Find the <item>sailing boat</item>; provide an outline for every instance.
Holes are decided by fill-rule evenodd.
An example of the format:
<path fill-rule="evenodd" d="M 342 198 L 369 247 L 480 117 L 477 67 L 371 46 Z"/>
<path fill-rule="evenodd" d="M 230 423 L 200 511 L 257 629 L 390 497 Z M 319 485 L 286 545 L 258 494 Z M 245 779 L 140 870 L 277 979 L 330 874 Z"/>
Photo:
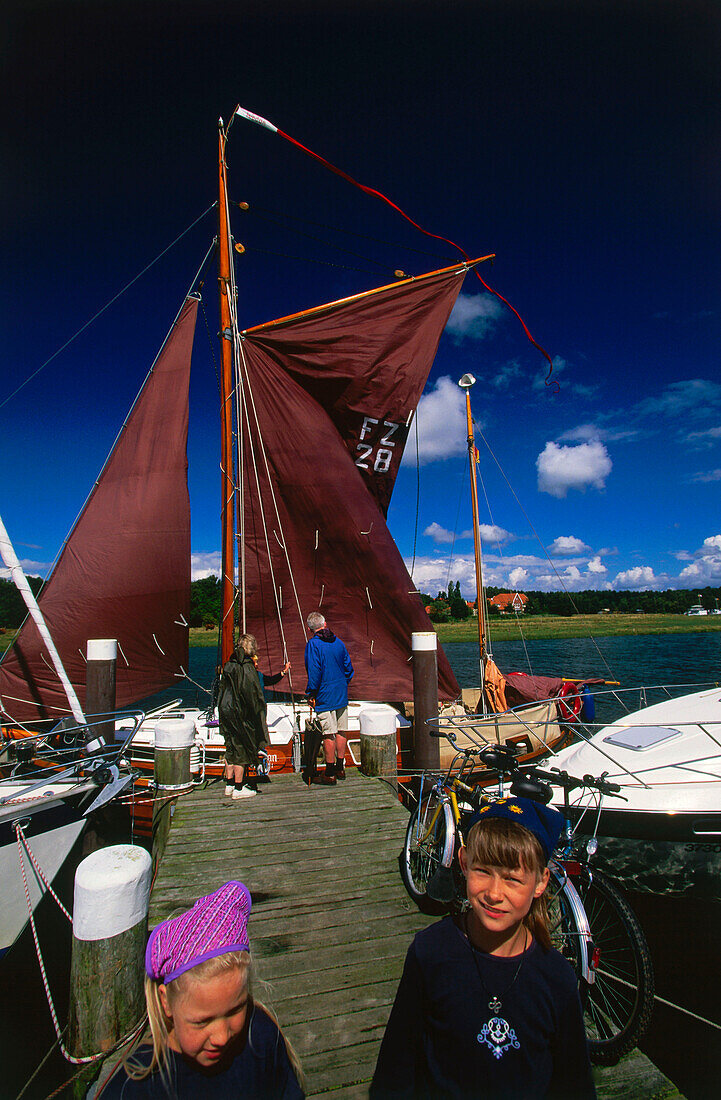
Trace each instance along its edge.
<path fill-rule="evenodd" d="M 0 957 L 12 946 L 83 830 L 89 814 L 122 793 L 135 778 L 120 764 L 125 748 L 139 727 L 142 715 L 131 718 L 125 743 L 107 744 L 101 734 L 107 722 L 87 722 L 3 524 L 0 519 L 0 555 L 22 595 L 64 691 L 73 716 L 55 736 L 17 739 L 3 737 L 0 747 L 0 879 L 4 885 L 0 902 Z"/>
<path fill-rule="evenodd" d="M 386 524 L 386 515 L 409 430 L 444 328 L 467 273 L 490 255 L 411 277 L 252 328 L 239 328 L 225 157 L 228 128 L 219 126 L 219 274 L 222 370 L 221 375 L 222 577 L 223 599 L 219 661 L 222 667 L 233 649 L 236 626 L 257 636 L 262 669 L 303 666 L 307 612 L 319 608 L 348 645 L 353 661 L 351 728 L 359 719 L 359 701 L 398 702 L 412 697 L 410 634 L 433 629 Z M 118 639 L 117 704 L 122 708 L 187 676 L 190 563 L 190 513 L 187 483 L 187 448 L 189 375 L 199 294 L 193 286 L 182 306 L 39 599 L 78 696 L 84 693 L 83 645 L 89 635 Z M 57 678 L 44 659 L 44 646 L 31 620 L 27 620 L 0 666 L 0 699 L 9 724 L 56 720 L 68 711 Z M 292 744 L 308 710 L 294 698 L 290 704 L 270 704 L 271 768 L 292 767 Z M 199 748 L 211 775 L 220 765 L 222 742 L 211 710 L 195 713 Z M 146 721 L 134 741 L 135 761 L 152 748 L 155 725 L 178 714 L 173 703 Z M 461 690 L 441 649 L 438 663 L 439 697 L 454 700 Z"/>

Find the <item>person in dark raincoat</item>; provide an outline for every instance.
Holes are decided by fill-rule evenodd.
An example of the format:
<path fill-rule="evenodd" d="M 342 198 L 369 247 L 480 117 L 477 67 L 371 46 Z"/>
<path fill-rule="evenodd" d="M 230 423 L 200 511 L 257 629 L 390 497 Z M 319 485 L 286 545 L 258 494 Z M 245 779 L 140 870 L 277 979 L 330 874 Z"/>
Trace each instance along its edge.
<path fill-rule="evenodd" d="M 247 775 L 248 766 L 257 766 L 258 752 L 269 741 L 266 720 L 266 702 L 252 655 L 257 652 L 257 643 L 252 635 L 245 634 L 240 637 L 233 653 L 223 669 L 218 704 L 220 730 L 225 742 L 226 750 L 225 776 L 226 780 L 225 794 L 236 799 L 252 797 L 258 792 L 248 784 Z"/>

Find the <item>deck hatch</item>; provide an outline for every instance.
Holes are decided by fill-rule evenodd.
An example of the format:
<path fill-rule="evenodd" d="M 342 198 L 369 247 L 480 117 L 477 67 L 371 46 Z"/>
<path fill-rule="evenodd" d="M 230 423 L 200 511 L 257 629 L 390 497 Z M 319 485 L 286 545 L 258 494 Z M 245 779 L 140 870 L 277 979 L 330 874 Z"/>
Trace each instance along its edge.
<path fill-rule="evenodd" d="M 632 726 L 618 729 L 603 739 L 604 743 L 636 751 L 644 751 L 668 741 L 681 736 L 680 730 L 668 727 L 654 726 Z"/>

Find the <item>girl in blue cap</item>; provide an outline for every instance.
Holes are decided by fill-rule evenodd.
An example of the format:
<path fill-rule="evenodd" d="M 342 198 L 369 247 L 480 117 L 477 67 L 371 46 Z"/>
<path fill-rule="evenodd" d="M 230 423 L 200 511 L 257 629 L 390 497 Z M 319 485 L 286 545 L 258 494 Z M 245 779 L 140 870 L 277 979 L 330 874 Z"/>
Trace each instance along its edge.
<path fill-rule="evenodd" d="M 530 1100 L 543 1097 L 588 1100 L 595 1097 L 576 979 L 569 962 L 550 946 L 544 895 L 549 878 L 548 861 L 559 839 L 564 819 L 558 811 L 527 799 L 510 797 L 481 808 L 458 857 L 465 878 L 468 907 L 460 917 L 447 917 L 417 934 L 410 948 L 381 1048 L 371 1088 L 371 1097 L 484 1098 Z"/>

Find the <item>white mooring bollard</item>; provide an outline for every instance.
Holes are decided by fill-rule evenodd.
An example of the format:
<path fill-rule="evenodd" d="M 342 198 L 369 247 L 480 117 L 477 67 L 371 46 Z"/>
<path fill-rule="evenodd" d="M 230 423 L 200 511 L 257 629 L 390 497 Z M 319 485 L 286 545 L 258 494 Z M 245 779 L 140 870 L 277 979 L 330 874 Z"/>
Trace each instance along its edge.
<path fill-rule="evenodd" d="M 96 851 L 81 862 L 75 876 L 69 1022 L 69 1047 L 74 1056 L 81 1057 L 109 1050 L 141 1020 L 145 1010 L 144 985 L 144 960 L 147 918 L 152 872 L 152 861 L 146 849 L 133 845 L 114 845 Z"/>
<path fill-rule="evenodd" d="M 428 719 L 438 719 L 437 635 L 433 632 L 414 632 L 411 637 L 412 643 L 412 654 L 414 709 L 413 727 L 414 731 L 414 746 L 413 767 L 419 770 L 438 769 L 440 762 L 439 740 L 428 733 Z"/>

